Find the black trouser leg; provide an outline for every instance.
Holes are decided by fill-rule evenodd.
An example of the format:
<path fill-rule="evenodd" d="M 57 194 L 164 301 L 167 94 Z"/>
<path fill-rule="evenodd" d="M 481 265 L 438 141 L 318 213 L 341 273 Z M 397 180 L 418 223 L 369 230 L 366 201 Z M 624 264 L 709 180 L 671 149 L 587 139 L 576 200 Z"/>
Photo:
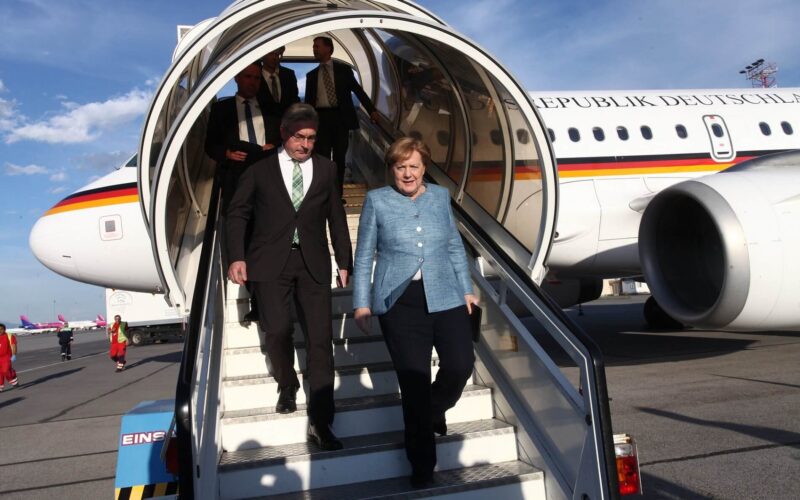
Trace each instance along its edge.
<path fill-rule="evenodd" d="M 349 129 L 341 125 L 342 120 L 337 109 L 325 110 L 327 109 L 318 109 L 319 121 L 319 127 L 317 133 L 317 140 L 314 148 L 314 152 L 326 158 L 332 159 L 337 164 L 337 185 L 341 196 L 343 191 L 343 184 L 346 165 L 346 155 L 349 144 Z"/>
<path fill-rule="evenodd" d="M 475 358 L 471 338 L 471 331 L 466 306 L 460 306 L 455 308 L 435 313 L 434 328 L 434 339 L 433 343 L 439 358 L 439 369 L 432 387 L 432 415 L 434 419 L 441 418 L 447 410 L 456 405 L 473 370 Z"/>
<path fill-rule="evenodd" d="M 414 475 L 424 476 L 431 473 L 436 464 L 436 451 L 431 416 L 431 357 L 433 342 L 433 317 L 426 312 L 423 286 L 418 282 L 412 282 L 406 291 L 389 311 L 378 318 L 396 371 L 401 392 L 405 431 L 405 444 L 407 457 L 411 464 Z"/>
<path fill-rule="evenodd" d="M 343 195 L 343 187 L 345 175 L 346 163 L 346 156 L 349 145 L 349 131 L 347 128 L 339 126 L 336 130 L 334 137 L 332 156 L 332 160 L 336 163 L 337 169 L 337 185 L 339 189 L 339 194 Z"/>
<path fill-rule="evenodd" d="M 293 324 L 291 316 L 291 306 L 293 283 L 292 278 L 283 273 L 275 281 L 252 282 L 259 305 L 258 313 L 261 328 L 265 331 L 265 348 L 271 364 L 271 372 L 280 388 L 300 386 L 294 366 Z"/>

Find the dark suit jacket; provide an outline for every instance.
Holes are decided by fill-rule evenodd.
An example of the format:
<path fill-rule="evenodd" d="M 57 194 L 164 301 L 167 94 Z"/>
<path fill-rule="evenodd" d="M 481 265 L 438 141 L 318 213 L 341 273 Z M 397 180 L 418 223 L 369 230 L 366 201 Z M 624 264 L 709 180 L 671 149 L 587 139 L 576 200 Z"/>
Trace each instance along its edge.
<path fill-rule="evenodd" d="M 276 102 L 269 88 L 270 83 L 265 80 L 262 72 L 262 77 L 257 96 L 260 105 L 265 112 L 271 116 L 269 131 L 267 129 L 267 142 L 277 145 L 281 143 L 279 131 L 280 119 L 287 108 L 292 104 L 299 102 L 297 80 L 294 71 L 280 65 L 278 72 L 281 96 L 280 101 Z"/>
<path fill-rule="evenodd" d="M 252 144 L 239 139 L 239 125 L 235 97 L 226 97 L 215 102 L 212 106 L 208 123 L 205 144 L 205 151 L 207 155 L 217 162 L 218 169 L 222 169 L 223 209 L 227 208 L 229 201 L 232 196 L 240 176 L 245 169 L 257 161 L 267 156 L 268 152 L 264 152 L 259 145 Z M 225 156 L 226 149 L 244 151 L 248 153 L 246 161 L 240 162 L 227 160 Z M 264 115 L 262 106 L 262 116 L 264 120 L 266 131 L 268 116 Z"/>
<path fill-rule="evenodd" d="M 351 93 L 355 93 L 359 101 L 366 109 L 369 114 L 375 110 L 373 103 L 356 80 L 352 69 L 346 64 L 333 60 L 333 73 L 339 110 L 343 124 L 349 129 L 358 129 L 358 121 L 352 100 Z M 316 107 L 319 66 L 307 74 L 305 96 L 305 102 Z"/>
<path fill-rule="evenodd" d="M 302 256 L 311 275 L 320 285 L 331 281 L 331 264 L 325 225 L 329 227 L 337 265 L 342 269 L 352 269 L 352 252 L 345 212 L 338 193 L 333 162 L 317 155 L 313 156 L 313 173 L 311 185 L 298 210 L 294 208 L 282 178 L 277 154 L 260 161 L 242 174 L 227 214 L 227 244 L 231 262 L 246 260 L 248 281 L 262 281 L 276 279 L 283 269 L 289 257 L 294 230 L 298 229 Z M 253 220 L 252 236 L 245 242 L 247 224 Z"/>

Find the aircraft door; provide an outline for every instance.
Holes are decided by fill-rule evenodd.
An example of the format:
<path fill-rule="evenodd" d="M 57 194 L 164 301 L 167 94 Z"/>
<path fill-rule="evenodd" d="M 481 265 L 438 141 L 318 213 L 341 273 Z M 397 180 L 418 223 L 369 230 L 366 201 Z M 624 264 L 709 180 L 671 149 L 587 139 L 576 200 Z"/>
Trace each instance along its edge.
<path fill-rule="evenodd" d="M 731 138 L 726 125 L 723 119 L 720 115 L 703 115 L 703 121 L 709 135 L 709 139 L 711 144 L 711 155 L 714 160 L 718 162 L 726 162 L 735 158 L 736 154 L 733 148 Z"/>

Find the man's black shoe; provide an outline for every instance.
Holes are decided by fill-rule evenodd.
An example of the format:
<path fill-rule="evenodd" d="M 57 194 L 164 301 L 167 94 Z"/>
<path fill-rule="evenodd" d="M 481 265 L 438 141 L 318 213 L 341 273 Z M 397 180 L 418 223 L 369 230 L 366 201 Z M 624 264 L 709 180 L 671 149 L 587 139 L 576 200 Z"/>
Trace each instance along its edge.
<path fill-rule="evenodd" d="M 343 448 L 343 444 L 336 437 L 330 429 L 328 425 L 314 426 L 316 425 L 309 425 L 307 440 L 314 443 L 323 450 L 330 451 L 339 450 Z"/>
<path fill-rule="evenodd" d="M 243 318 L 244 323 L 245 322 L 255 322 L 259 321 L 258 312 L 257 310 L 250 310 Z"/>
<path fill-rule="evenodd" d="M 410 483 L 413 488 L 418 489 L 427 488 L 433 486 L 434 483 L 432 475 L 432 471 L 428 473 L 420 474 L 413 474 L 410 478 Z"/>
<path fill-rule="evenodd" d="M 292 413 L 297 410 L 296 401 L 296 395 L 298 388 L 294 386 L 289 386 L 287 387 L 279 388 L 279 395 L 277 403 L 275 407 L 275 412 L 282 414 Z"/>
<path fill-rule="evenodd" d="M 435 433 L 441 436 L 445 436 L 447 433 L 447 428 L 446 421 L 444 415 L 438 417 L 434 417 L 432 421 L 432 427 Z"/>

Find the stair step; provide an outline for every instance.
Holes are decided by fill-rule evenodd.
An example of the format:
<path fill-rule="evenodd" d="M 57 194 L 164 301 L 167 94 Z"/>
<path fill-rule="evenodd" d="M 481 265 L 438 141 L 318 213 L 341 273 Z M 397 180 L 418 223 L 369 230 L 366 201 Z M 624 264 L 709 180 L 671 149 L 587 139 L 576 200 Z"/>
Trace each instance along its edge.
<path fill-rule="evenodd" d="M 394 368 L 391 362 L 384 362 L 352 367 L 340 367 L 335 369 L 334 389 L 336 398 L 346 398 L 385 394 L 397 393 L 399 388 Z M 278 393 L 278 385 L 274 378 L 267 374 L 238 376 L 223 379 L 224 407 L 226 411 L 244 410 L 254 408 L 274 407 L 277 403 Z M 306 404 L 306 390 L 300 390 L 297 395 L 297 403 Z M 433 359 L 431 365 L 431 376 L 433 381 L 438 370 L 438 360 Z M 303 373 L 298 376 L 301 384 L 305 388 Z M 472 376 L 467 383 L 473 384 Z"/>
<path fill-rule="evenodd" d="M 259 327 L 259 322 L 244 322 L 232 321 L 225 324 L 224 344 L 226 348 L 235 348 L 258 347 L 264 345 L 265 333 Z M 353 314 L 336 315 L 332 318 L 333 339 L 367 337 L 358 327 L 353 319 Z M 297 342 L 304 338 L 299 323 L 295 322 L 294 338 Z M 373 320 L 373 328 L 371 336 L 381 337 L 380 325 L 377 320 Z"/>
<path fill-rule="evenodd" d="M 487 498 L 508 499 L 545 500 L 543 472 L 521 461 L 511 461 L 495 464 L 488 464 L 459 469 L 434 472 L 432 486 L 422 489 L 411 489 L 407 477 L 401 477 L 316 489 L 304 492 L 295 492 L 271 496 L 270 500 L 366 500 L 370 499 L 395 500 L 414 498 L 433 498 L 448 495 L 457 496 L 458 500 L 471 499 L 482 500 Z"/>
<path fill-rule="evenodd" d="M 335 367 L 351 366 L 390 361 L 390 357 L 382 336 L 363 336 L 359 337 L 333 340 L 334 361 Z M 266 374 L 271 371 L 271 364 L 261 346 L 242 348 L 224 349 L 225 377 L 238 377 L 242 376 Z M 305 371 L 306 351 L 303 343 L 295 343 L 295 356 L 294 365 Z"/>
<path fill-rule="evenodd" d="M 220 461 L 219 474 L 220 492 L 223 498 L 247 498 L 398 477 L 410 475 L 410 469 L 403 447 L 403 431 L 341 438 L 345 448 L 337 451 L 322 451 L 310 443 L 300 443 L 223 453 Z M 449 425 L 448 435 L 437 437 L 437 471 L 515 461 L 517 453 L 513 427 L 498 420 L 491 419 Z"/>
<path fill-rule="evenodd" d="M 298 404 L 298 410 L 290 414 L 276 414 L 273 407 L 234 411 L 226 411 L 222 418 L 222 442 L 224 448 L 231 451 L 270 446 L 286 445 L 305 442 L 308 422 L 306 404 Z M 381 395 L 336 399 L 336 415 L 332 429 L 340 437 L 345 437 L 394 431 L 403 429 L 400 395 L 395 393 Z M 493 415 L 490 389 L 482 386 L 471 385 L 465 388 L 456 406 L 446 413 L 448 424 L 455 424 L 475 420 L 491 419 Z"/>

